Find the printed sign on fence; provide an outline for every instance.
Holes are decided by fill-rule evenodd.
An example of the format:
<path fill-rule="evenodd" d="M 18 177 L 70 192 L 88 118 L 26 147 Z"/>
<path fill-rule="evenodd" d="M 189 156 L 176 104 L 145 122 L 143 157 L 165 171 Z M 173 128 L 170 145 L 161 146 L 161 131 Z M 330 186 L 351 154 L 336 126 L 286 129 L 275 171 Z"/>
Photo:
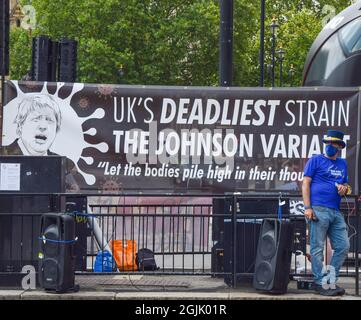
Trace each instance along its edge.
<path fill-rule="evenodd" d="M 68 160 L 67 191 L 114 191 L 153 193 L 194 193 L 221 194 L 228 192 L 251 190 L 260 191 L 280 191 L 299 192 L 305 163 L 312 155 L 322 153 L 324 149 L 322 139 L 329 128 L 344 131 L 347 146 L 340 155 L 348 160 L 351 185 L 356 186 L 357 148 L 359 113 L 359 89 L 330 89 L 292 88 L 288 89 L 181 87 L 137 86 L 28 82 L 7 81 L 5 89 L 6 104 L 3 109 L 3 125 L 2 154 L 47 155 L 55 154 L 66 156 Z"/>

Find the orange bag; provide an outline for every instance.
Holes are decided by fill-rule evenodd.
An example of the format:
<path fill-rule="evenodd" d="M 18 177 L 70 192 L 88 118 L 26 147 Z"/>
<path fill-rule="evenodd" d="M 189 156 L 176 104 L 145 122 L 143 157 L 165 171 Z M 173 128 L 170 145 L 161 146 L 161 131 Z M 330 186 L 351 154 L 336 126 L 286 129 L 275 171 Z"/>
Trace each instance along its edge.
<path fill-rule="evenodd" d="M 135 240 L 124 240 L 124 244 L 122 240 L 111 240 L 110 243 L 112 251 L 113 256 L 116 262 L 119 271 L 137 271 L 136 258 L 136 244 Z"/>

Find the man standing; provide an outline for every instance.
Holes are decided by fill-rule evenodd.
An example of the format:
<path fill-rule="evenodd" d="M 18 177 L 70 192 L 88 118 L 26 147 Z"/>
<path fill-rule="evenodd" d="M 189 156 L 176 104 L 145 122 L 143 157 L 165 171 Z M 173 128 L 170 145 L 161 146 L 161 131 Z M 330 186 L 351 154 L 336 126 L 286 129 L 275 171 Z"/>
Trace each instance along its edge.
<path fill-rule="evenodd" d="M 348 229 L 340 210 L 341 197 L 350 192 L 350 188 L 348 184 L 347 165 L 345 160 L 337 157 L 337 155 L 346 145 L 343 139 L 344 135 L 342 132 L 334 130 L 328 130 L 327 137 L 322 141 L 326 144 L 324 156 L 323 154 L 312 157 L 307 163 L 304 170 L 304 176 L 302 188 L 306 219 L 310 222 L 310 250 L 312 267 L 315 283 L 315 289 L 319 294 L 329 296 L 341 295 L 345 294 L 345 290 L 335 285 L 336 283 L 340 269 L 348 253 L 349 247 Z M 332 248 L 334 252 L 330 263 L 329 270 L 325 270 L 323 262 L 323 253 L 327 236 L 330 239 Z"/>

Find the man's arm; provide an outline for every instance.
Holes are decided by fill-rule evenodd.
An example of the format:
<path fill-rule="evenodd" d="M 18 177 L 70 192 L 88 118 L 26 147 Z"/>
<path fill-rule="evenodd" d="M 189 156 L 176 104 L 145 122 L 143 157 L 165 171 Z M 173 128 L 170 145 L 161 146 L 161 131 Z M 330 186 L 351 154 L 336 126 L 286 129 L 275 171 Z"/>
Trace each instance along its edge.
<path fill-rule="evenodd" d="M 338 193 L 341 196 L 348 195 L 346 194 L 351 194 L 351 187 L 348 183 L 347 165 L 346 164 L 345 174 L 346 178 L 344 179 L 344 183 L 340 184 L 337 185 Z"/>
<path fill-rule="evenodd" d="M 346 183 L 342 185 L 341 184 L 337 185 L 338 193 L 341 196 L 343 196 L 347 194 L 351 193 L 351 187 Z"/>
<path fill-rule="evenodd" d="M 312 180 L 312 178 L 307 176 L 304 176 L 303 180 L 302 189 L 302 193 L 304 205 L 305 207 L 309 207 L 311 206 L 310 195 L 310 188 Z M 305 209 L 305 216 L 308 220 L 315 218 L 314 213 L 312 208 L 307 208 L 309 209 Z"/>

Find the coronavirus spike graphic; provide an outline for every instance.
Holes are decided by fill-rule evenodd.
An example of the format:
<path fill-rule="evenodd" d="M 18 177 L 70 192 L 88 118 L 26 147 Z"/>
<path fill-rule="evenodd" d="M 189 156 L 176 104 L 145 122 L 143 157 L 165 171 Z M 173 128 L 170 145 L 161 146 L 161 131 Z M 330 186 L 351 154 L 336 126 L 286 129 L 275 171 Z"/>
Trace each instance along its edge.
<path fill-rule="evenodd" d="M 44 82 L 43 86 L 40 92 L 25 93 L 20 89 L 18 81 L 10 81 L 17 91 L 17 96 L 4 106 L 3 146 L 11 145 L 18 137 L 16 131 L 16 124 L 14 121 L 18 112 L 18 107 L 23 99 L 33 96 L 45 95 L 49 96 L 59 105 L 61 112 L 61 122 L 60 129 L 57 133 L 56 137 L 49 150 L 53 153 L 64 156 L 73 161 L 77 170 L 81 174 L 88 185 L 93 185 L 96 181 L 95 176 L 87 173 L 80 169 L 79 164 L 80 159 L 88 165 L 94 164 L 94 157 L 86 157 L 82 156 L 83 150 L 87 148 L 94 148 L 105 154 L 109 149 L 108 144 L 104 142 L 92 144 L 85 140 L 85 135 L 94 136 L 98 133 L 95 128 L 91 128 L 84 132 L 82 126 L 87 120 L 101 119 L 105 116 L 105 112 L 102 108 L 98 108 L 90 115 L 86 117 L 79 117 L 70 103 L 74 95 L 79 92 L 84 88 L 84 84 L 80 83 L 74 83 L 70 94 L 65 98 L 59 98 L 60 89 L 66 85 L 62 82 L 56 83 L 56 89 L 54 94 L 49 94 L 47 82 Z"/>
<path fill-rule="evenodd" d="M 94 128 L 90 128 L 90 129 L 84 132 L 84 134 L 92 136 L 95 136 L 97 134 L 97 130 Z"/>
<path fill-rule="evenodd" d="M 95 110 L 93 114 L 88 117 L 84 118 L 85 119 L 84 122 L 87 120 L 92 119 L 102 119 L 104 117 L 105 113 L 105 111 L 103 109 L 99 108 Z"/>
<path fill-rule="evenodd" d="M 92 165 L 94 163 L 94 159 L 91 157 L 81 157 L 81 159 L 83 159 L 88 165 Z"/>

